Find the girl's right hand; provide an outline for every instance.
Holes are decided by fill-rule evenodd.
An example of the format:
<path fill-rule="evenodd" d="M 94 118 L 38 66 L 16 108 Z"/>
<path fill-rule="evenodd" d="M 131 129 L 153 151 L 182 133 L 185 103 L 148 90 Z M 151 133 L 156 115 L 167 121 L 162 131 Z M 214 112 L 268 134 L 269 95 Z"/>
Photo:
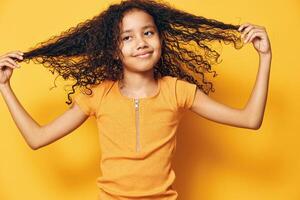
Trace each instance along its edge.
<path fill-rule="evenodd" d="M 0 85 L 3 85 L 7 83 L 12 75 L 13 71 L 16 67 L 20 67 L 17 63 L 13 58 L 21 60 L 23 60 L 23 52 L 19 51 L 13 51 L 0 56 Z"/>

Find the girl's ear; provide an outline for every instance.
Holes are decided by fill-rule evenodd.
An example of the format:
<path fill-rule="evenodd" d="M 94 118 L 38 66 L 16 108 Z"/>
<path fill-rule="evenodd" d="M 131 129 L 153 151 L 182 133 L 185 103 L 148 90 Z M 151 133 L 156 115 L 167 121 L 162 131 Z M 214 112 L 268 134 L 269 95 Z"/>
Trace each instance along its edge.
<path fill-rule="evenodd" d="M 163 39 L 161 33 L 159 36 L 161 47 L 163 44 Z"/>
<path fill-rule="evenodd" d="M 162 47 L 164 42 L 162 38 L 160 40 L 161 47 Z"/>
<path fill-rule="evenodd" d="M 117 52 L 115 52 L 113 56 L 113 59 L 118 60 L 119 60 L 119 57 Z"/>
<path fill-rule="evenodd" d="M 115 55 L 114 54 L 113 59 L 118 60 L 119 60 L 119 56 Z"/>

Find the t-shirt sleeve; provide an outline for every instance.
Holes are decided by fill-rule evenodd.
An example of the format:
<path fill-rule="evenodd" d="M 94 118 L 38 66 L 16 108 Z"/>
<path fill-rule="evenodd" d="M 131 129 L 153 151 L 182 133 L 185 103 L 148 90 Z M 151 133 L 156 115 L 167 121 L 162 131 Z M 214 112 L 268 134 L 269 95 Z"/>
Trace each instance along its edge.
<path fill-rule="evenodd" d="M 73 104 L 76 103 L 85 114 L 89 116 L 95 116 L 97 111 L 98 106 L 100 101 L 99 96 L 99 88 L 95 86 L 94 86 L 90 88 L 92 90 L 89 90 L 85 88 L 80 88 L 78 93 L 76 95 L 75 93 Z"/>
<path fill-rule="evenodd" d="M 175 90 L 177 105 L 178 109 L 190 109 L 193 104 L 196 91 L 197 87 L 197 85 L 186 81 L 185 80 L 181 80 L 176 78 L 175 83 Z"/>

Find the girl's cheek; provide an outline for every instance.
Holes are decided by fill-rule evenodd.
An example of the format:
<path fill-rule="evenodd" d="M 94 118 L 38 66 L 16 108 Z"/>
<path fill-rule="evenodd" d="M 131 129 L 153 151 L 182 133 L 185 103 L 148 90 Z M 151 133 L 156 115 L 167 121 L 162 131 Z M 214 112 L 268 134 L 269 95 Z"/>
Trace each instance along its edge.
<path fill-rule="evenodd" d="M 122 53 L 126 56 L 131 54 L 131 47 L 132 46 L 128 45 L 125 44 L 122 49 Z"/>

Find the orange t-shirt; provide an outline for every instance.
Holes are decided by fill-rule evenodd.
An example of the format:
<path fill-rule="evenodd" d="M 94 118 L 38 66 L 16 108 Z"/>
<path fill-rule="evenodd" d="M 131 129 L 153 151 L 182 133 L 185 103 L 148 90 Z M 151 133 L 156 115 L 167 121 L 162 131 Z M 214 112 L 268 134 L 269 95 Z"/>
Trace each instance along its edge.
<path fill-rule="evenodd" d="M 178 193 L 171 187 L 175 179 L 175 173 L 170 164 L 176 148 L 176 131 L 184 110 L 189 109 L 192 105 L 197 87 L 196 85 L 172 76 L 164 76 L 158 80 L 159 91 L 154 95 L 150 97 L 136 99 L 124 96 L 120 91 L 118 85 L 118 81 L 105 80 L 100 84 L 92 87 L 93 92 L 92 97 L 81 92 L 75 96 L 74 100 L 85 113 L 96 118 L 99 135 L 101 150 L 101 166 L 102 176 L 98 177 L 96 183 L 100 190 L 99 197 L 100 200 L 127 200 L 131 199 L 148 200 L 173 200 L 177 199 Z"/>

